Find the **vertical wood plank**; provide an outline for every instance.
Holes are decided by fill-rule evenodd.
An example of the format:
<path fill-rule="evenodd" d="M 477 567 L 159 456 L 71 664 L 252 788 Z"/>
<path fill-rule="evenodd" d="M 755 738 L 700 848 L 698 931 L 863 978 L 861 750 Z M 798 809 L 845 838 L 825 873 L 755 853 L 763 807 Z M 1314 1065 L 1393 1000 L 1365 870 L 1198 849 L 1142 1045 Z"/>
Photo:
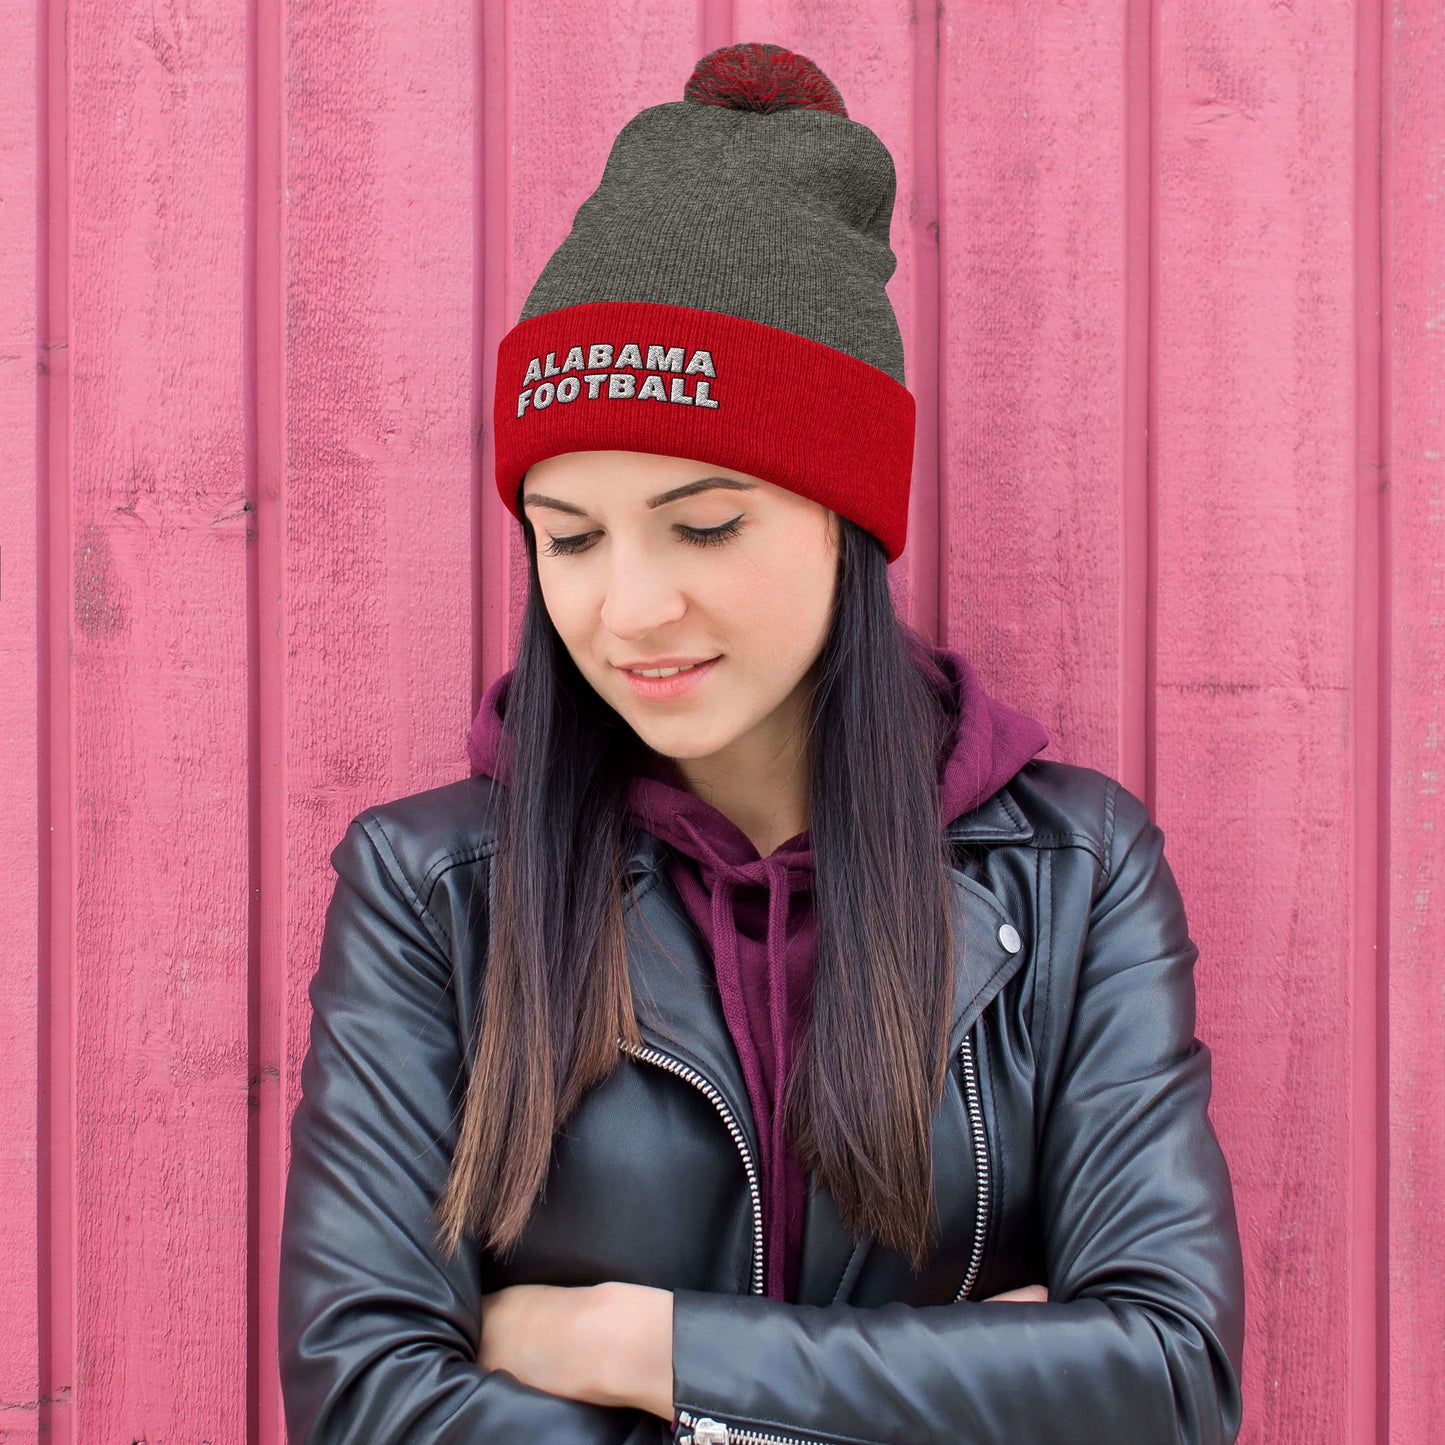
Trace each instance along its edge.
<path fill-rule="evenodd" d="M 511 4 L 475 5 L 477 64 L 474 89 L 475 234 L 473 240 L 475 303 L 472 343 L 472 435 L 473 553 L 471 583 L 473 647 L 470 713 L 474 717 L 487 685 L 510 664 L 512 630 L 511 555 L 522 543 L 518 525 L 503 506 L 496 487 L 492 412 L 499 342 L 516 319 L 521 303 L 512 299 L 511 187 L 513 170 L 509 32 Z"/>
<path fill-rule="evenodd" d="M 1126 30 L 1120 5 L 943 5 L 940 32 L 939 120 L 941 237 L 941 600 L 944 640 L 970 654 L 993 691 L 1043 720 L 1051 735 L 1050 755 L 1120 773 L 1125 691 L 1131 686 L 1122 641 L 1123 571 L 1140 539 L 1124 536 L 1126 242 Z"/>
<path fill-rule="evenodd" d="M 1349 1187 L 1342 1232 L 1348 1242 L 1347 1432 L 1352 1440 L 1384 1440 L 1387 1435 L 1388 1342 L 1387 1285 L 1383 1245 L 1388 1219 L 1384 1176 L 1388 1145 L 1386 1121 L 1386 1022 L 1388 942 L 1382 924 L 1386 895 L 1388 778 L 1382 755 L 1384 696 L 1388 686 L 1386 634 L 1388 609 L 1382 564 L 1387 525 L 1384 502 L 1382 282 L 1382 5 L 1352 6 L 1353 51 L 1352 258 L 1353 263 L 1354 513 L 1352 520 L 1352 639 L 1349 745 L 1351 760 L 1352 871 L 1349 1000 Z"/>
<path fill-rule="evenodd" d="M 71 441 L 69 74 L 66 7 L 57 0 L 46 0 L 40 11 L 38 71 L 41 147 L 38 188 L 40 221 L 36 284 L 40 326 L 37 366 L 37 418 L 41 464 L 37 469 L 36 502 L 42 518 L 38 562 L 39 787 L 42 831 L 39 858 L 40 906 L 38 1071 L 38 1293 L 39 1383 L 36 1435 L 62 1445 L 74 1440 L 76 1360 L 74 988 L 75 942 L 73 909 L 76 845 L 71 629 L 73 560 L 69 478 Z"/>
<path fill-rule="evenodd" d="M 264 870 L 282 896 L 286 978 L 285 1118 L 294 1110 L 311 1017 L 306 991 L 315 967 L 325 905 L 334 882 L 328 857 L 352 817 L 367 806 L 465 776 L 470 682 L 473 228 L 473 18 L 467 7 L 431 0 L 304 0 L 285 9 L 285 284 L 284 485 L 279 525 L 282 648 L 276 728 L 285 756 L 261 761 L 282 787 L 285 801 L 263 843 Z"/>
<path fill-rule="evenodd" d="M 1385 585 L 1392 604 L 1387 640 L 1389 774 L 1387 935 L 1389 946 L 1388 1161 L 1389 1443 L 1403 1445 L 1445 1437 L 1445 1372 L 1440 1365 L 1445 1334 L 1445 1129 L 1445 991 L 1442 987 L 1445 929 L 1441 922 L 1442 732 L 1445 728 L 1445 322 L 1445 89 L 1445 12 L 1430 0 L 1396 0 L 1384 8 L 1385 291 L 1387 483 L 1390 517 Z"/>
<path fill-rule="evenodd" d="M 1230 1161 L 1245 1238 L 1249 1314 L 1245 1439 L 1304 1445 L 1351 1438 L 1351 1331 L 1368 1327 L 1371 1281 L 1352 1278 L 1352 1171 L 1370 1147 L 1373 1116 L 1358 1117 L 1352 1039 L 1360 1012 L 1353 952 L 1356 808 L 1374 809 L 1373 797 L 1352 798 L 1357 703 L 1353 623 L 1356 598 L 1354 215 L 1354 8 L 1343 3 L 1268 8 L 1237 0 L 1184 4 L 1161 0 L 1158 15 L 1159 120 L 1154 400 L 1157 519 L 1157 806 L 1201 951 L 1201 1033 L 1215 1049 L 1214 1119 Z"/>
<path fill-rule="evenodd" d="M 77 1440 L 210 1439 L 233 1430 L 245 1383 L 246 1055 L 245 535 L 241 387 L 245 6 L 238 0 L 153 6 L 85 0 L 70 7 L 70 202 L 72 611 L 54 621 L 71 632 L 75 800 L 74 1007 L 76 1346 L 74 1436 Z"/>
<path fill-rule="evenodd" d="M 248 8 L 246 201 L 247 207 L 245 354 L 246 489 L 250 511 L 247 556 L 248 727 L 247 731 L 249 916 L 248 1073 L 250 1107 L 248 1143 L 247 1376 L 243 1408 L 249 1445 L 281 1445 L 286 1435 L 278 1367 L 279 1250 L 289 1138 L 287 1004 L 289 988 L 286 942 L 287 862 L 285 854 L 285 711 L 283 512 L 285 460 L 284 405 L 286 330 L 284 116 L 284 0 L 251 0 Z"/>
<path fill-rule="evenodd" d="M 41 1244 L 38 1213 L 38 984 L 35 963 L 42 951 L 38 768 L 42 684 L 37 616 L 40 582 L 38 482 L 45 464 L 37 414 L 37 373 L 40 318 L 37 180 L 43 174 L 37 98 L 41 96 L 37 6 L 0 2 L 0 53 L 8 57 L 7 84 L 0 93 L 0 459 L 0 733 L 0 829 L 12 843 L 11 862 L 0 878 L 0 1189 L 0 1220 L 4 1220 L 7 1260 L 0 1282 L 0 1438 L 20 1443 L 39 1439 L 40 1351 L 37 1266 Z"/>

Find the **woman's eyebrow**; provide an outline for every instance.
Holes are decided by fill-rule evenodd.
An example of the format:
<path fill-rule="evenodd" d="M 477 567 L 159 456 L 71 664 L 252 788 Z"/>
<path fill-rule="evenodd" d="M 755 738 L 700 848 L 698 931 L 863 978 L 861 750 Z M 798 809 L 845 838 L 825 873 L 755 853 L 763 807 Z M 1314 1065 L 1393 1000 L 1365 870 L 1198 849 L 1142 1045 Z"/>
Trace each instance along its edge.
<path fill-rule="evenodd" d="M 651 510 L 671 502 L 709 490 L 722 489 L 743 491 L 756 489 L 756 484 L 736 479 L 721 477 L 706 477 L 683 485 L 660 494 L 648 500 L 645 504 Z M 524 506 L 542 506 L 577 516 L 587 516 L 585 509 L 536 493 L 527 493 L 523 500 Z"/>

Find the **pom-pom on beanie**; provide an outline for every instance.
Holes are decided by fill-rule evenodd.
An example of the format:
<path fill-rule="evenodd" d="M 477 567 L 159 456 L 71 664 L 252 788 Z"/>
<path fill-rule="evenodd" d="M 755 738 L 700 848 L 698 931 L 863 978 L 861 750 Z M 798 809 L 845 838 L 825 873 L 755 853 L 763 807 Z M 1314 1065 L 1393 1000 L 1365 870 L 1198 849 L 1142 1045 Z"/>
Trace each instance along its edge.
<path fill-rule="evenodd" d="M 715 50 L 699 61 L 679 100 L 639 112 L 616 136 L 597 189 L 579 206 L 570 232 L 543 268 L 514 326 L 499 344 L 494 411 L 495 478 L 504 504 L 519 520 L 518 487 L 528 467 L 549 456 L 583 450 L 625 450 L 685 457 L 753 475 L 825 505 L 878 537 L 891 563 L 905 546 L 916 406 L 905 384 L 902 339 L 885 286 L 897 266 L 889 235 L 897 179 L 890 153 L 870 128 L 848 118 L 840 93 L 811 60 L 774 44 L 742 44 Z"/>

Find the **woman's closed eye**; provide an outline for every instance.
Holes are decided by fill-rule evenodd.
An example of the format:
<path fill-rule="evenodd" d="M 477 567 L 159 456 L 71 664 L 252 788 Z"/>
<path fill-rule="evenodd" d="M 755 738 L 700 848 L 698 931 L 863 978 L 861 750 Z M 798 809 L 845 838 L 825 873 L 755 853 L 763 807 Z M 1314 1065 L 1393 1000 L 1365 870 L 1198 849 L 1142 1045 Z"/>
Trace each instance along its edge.
<path fill-rule="evenodd" d="M 739 532 L 744 513 L 733 519 L 716 527 L 699 529 L 678 524 L 676 530 L 684 541 L 697 546 L 715 546 L 727 541 Z M 599 533 L 591 532 L 572 536 L 550 537 L 547 545 L 543 550 L 549 555 L 557 556 L 574 555 L 589 549 L 592 540 Z"/>

